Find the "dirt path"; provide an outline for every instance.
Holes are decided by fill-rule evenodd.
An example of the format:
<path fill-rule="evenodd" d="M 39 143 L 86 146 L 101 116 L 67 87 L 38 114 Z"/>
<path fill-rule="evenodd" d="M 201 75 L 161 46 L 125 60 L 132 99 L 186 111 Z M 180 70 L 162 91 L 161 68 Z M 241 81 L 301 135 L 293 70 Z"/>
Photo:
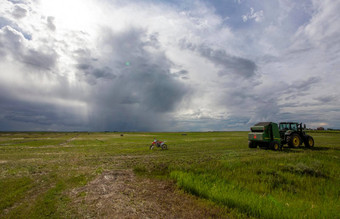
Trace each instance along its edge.
<path fill-rule="evenodd" d="M 105 172 L 84 187 L 75 189 L 70 194 L 77 207 L 77 211 L 81 214 L 83 218 L 221 218 L 220 211 L 217 207 L 208 207 L 193 196 L 178 191 L 172 183 L 163 180 L 151 179 L 137 176 L 130 170 L 115 170 L 117 171 Z"/>

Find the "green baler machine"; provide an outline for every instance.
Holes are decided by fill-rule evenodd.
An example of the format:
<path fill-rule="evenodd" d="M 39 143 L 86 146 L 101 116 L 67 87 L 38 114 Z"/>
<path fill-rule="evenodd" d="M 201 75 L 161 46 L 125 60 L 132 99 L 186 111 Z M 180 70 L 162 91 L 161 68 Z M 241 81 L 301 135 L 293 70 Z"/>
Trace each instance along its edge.
<path fill-rule="evenodd" d="M 275 150 L 279 150 L 283 148 L 282 147 L 278 124 L 273 122 L 260 122 L 251 127 L 251 131 L 248 135 L 248 143 L 250 148 L 256 148 L 257 146 L 262 147 L 269 147 Z"/>
<path fill-rule="evenodd" d="M 263 147 L 271 148 L 275 150 L 281 150 L 284 144 L 288 144 L 289 147 L 295 148 L 299 147 L 303 144 L 308 148 L 314 147 L 314 141 L 313 137 L 307 134 L 304 130 L 306 129 L 306 125 L 301 123 L 293 122 L 281 122 L 278 127 L 278 123 L 270 122 L 261 122 L 256 124 L 250 128 L 251 132 L 248 135 L 248 142 L 250 148 Z"/>

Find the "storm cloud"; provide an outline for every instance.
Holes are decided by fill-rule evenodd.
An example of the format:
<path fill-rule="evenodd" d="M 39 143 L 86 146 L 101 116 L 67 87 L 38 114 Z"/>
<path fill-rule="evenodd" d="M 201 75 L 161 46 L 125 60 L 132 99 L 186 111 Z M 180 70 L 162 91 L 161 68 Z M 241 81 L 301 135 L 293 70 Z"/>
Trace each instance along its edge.
<path fill-rule="evenodd" d="M 203 44 L 198 46 L 191 43 L 186 40 L 181 40 L 180 46 L 184 49 L 188 49 L 196 52 L 216 65 L 220 68 L 219 75 L 222 76 L 232 74 L 247 78 L 255 75 L 257 68 L 256 63 L 248 59 L 227 54 L 225 50 L 217 49 L 213 49 Z"/>
<path fill-rule="evenodd" d="M 89 66 L 85 65 L 80 68 L 81 72 L 87 72 L 85 74 L 94 78 L 98 82 L 90 89 L 93 89 L 91 99 L 93 100 L 91 120 L 97 128 L 105 128 L 117 130 L 157 130 L 161 129 L 163 122 L 168 121 L 167 114 L 173 112 L 177 106 L 189 92 L 189 87 L 181 82 L 169 72 L 172 64 L 163 51 L 159 51 L 156 44 L 151 43 L 150 37 L 155 37 L 152 35 L 147 35 L 144 30 L 133 28 L 123 32 L 116 33 L 106 29 L 102 32 L 104 36 L 100 46 L 108 51 L 100 57 Z M 114 72 L 106 73 L 111 77 L 106 77 L 103 81 L 103 74 L 99 74 L 95 68 L 96 62 L 106 63 L 108 69 L 114 69 Z M 100 127 L 105 119 L 105 125 Z"/>
<path fill-rule="evenodd" d="M 200 1 L 194 2 L 180 1 L 97 1 L 83 0 L 57 1 L 5 0 L 0 2 L 0 130 L 17 130 L 148 131 L 177 131 L 246 130 L 254 123 L 262 121 L 302 121 L 312 128 L 325 124 L 332 128 L 340 128 L 339 103 L 340 36 L 339 2 L 330 0 L 320 1 L 307 0 L 298 3 L 292 0 L 254 1 Z"/>
<path fill-rule="evenodd" d="M 37 49 L 33 48 L 29 48 L 27 41 L 28 41 L 21 32 L 18 31 L 9 26 L 6 26 L 0 29 L 0 47 L 1 45 L 0 53 L 4 56 L 10 56 L 15 59 L 32 67 L 49 69 L 54 67 L 57 58 L 57 54 L 52 48 L 44 47 L 37 48 Z"/>

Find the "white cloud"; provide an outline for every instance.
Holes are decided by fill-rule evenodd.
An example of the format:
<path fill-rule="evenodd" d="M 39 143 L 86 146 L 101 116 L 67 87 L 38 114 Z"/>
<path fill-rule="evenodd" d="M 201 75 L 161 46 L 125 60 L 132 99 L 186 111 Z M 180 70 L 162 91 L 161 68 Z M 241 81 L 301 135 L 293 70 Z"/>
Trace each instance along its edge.
<path fill-rule="evenodd" d="M 257 22 L 262 22 L 264 19 L 264 14 L 263 10 L 257 11 L 255 12 L 253 8 L 250 8 L 250 12 L 245 15 L 242 15 L 242 18 L 243 22 L 247 22 L 249 20 L 255 20 Z"/>

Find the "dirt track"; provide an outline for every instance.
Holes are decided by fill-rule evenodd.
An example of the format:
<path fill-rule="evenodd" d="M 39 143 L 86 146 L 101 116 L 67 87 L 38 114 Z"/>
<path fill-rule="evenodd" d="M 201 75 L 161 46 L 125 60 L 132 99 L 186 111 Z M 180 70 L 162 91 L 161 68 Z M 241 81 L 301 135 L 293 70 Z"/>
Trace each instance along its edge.
<path fill-rule="evenodd" d="M 115 170 L 117 171 L 105 172 L 84 187 L 75 189 L 71 193 L 72 199 L 75 200 L 75 206 L 79 206 L 77 210 L 84 218 L 221 218 L 220 211 L 217 207 L 208 207 L 198 200 L 193 196 L 179 192 L 172 183 L 163 180 L 151 179 L 137 176 L 130 170 Z"/>

